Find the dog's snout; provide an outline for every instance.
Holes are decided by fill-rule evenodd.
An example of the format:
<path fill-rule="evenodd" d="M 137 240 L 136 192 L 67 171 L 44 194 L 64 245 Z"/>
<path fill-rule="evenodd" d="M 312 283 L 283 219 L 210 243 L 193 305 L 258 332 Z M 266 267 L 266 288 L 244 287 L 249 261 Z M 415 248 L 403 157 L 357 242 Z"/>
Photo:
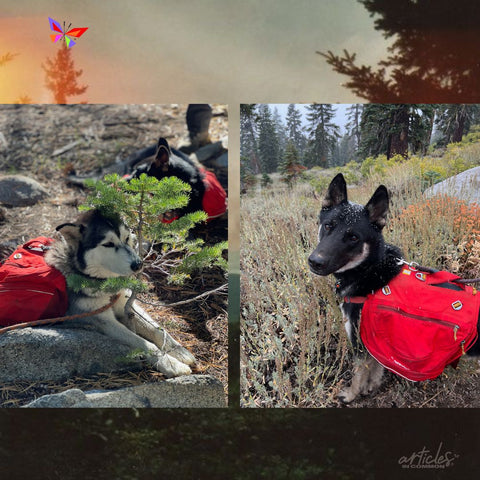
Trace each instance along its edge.
<path fill-rule="evenodd" d="M 315 253 L 313 253 L 309 256 L 308 260 L 309 266 L 315 269 L 316 268 L 324 268 L 326 265 L 326 259 L 323 257 Z"/>
<path fill-rule="evenodd" d="M 131 263 L 131 270 L 135 272 L 139 271 L 142 267 L 143 266 L 143 262 L 139 259 L 135 260 Z"/>

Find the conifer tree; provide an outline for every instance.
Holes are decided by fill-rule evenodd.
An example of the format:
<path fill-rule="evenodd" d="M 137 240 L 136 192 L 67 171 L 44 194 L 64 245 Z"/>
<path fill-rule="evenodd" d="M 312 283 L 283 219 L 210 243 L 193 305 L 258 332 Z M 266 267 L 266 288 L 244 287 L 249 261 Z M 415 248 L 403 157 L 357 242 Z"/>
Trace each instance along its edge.
<path fill-rule="evenodd" d="M 256 127 L 256 104 L 240 104 L 240 144 L 241 166 L 244 174 L 251 173 L 256 174 L 260 173 L 260 163 L 258 157 L 258 151 Z"/>
<path fill-rule="evenodd" d="M 287 143 L 287 138 L 285 125 L 279 112 L 277 107 L 274 107 L 272 117 L 273 122 L 278 144 L 279 160 L 280 162 L 280 152 L 284 151 Z"/>
<path fill-rule="evenodd" d="M 438 114 L 437 125 L 439 130 L 442 134 L 442 138 L 440 142 L 443 145 L 453 142 L 460 142 L 462 138 L 469 130 L 472 125 L 477 121 L 480 113 L 480 109 L 479 105 L 456 104 L 451 104 L 447 105 L 440 105 L 438 109 Z"/>
<path fill-rule="evenodd" d="M 279 170 L 282 176 L 282 180 L 290 187 L 295 183 L 298 178 L 306 168 L 300 164 L 298 154 L 293 142 L 289 141 L 286 147 L 283 159 L 279 167 Z"/>
<path fill-rule="evenodd" d="M 269 105 L 265 104 L 260 104 L 258 111 L 258 150 L 260 163 L 262 172 L 269 173 L 275 172 L 278 166 L 280 153 L 278 139 Z"/>
<path fill-rule="evenodd" d="M 401 1 L 381 0 L 359 0 L 375 19 L 375 28 L 382 31 L 385 38 L 394 40 L 388 49 L 388 57 L 379 62 L 377 67 L 358 65 L 356 61 L 356 54 L 344 50 L 343 55 L 336 54 L 331 51 L 318 53 L 326 58 L 327 63 L 331 65 L 335 71 L 350 78 L 344 85 L 357 95 L 373 103 L 423 102 L 432 104 L 437 103 L 457 103 L 461 102 L 480 103 L 480 85 L 478 81 L 480 77 L 480 45 L 478 41 L 480 20 L 480 10 L 477 3 L 470 0 L 457 0 L 453 9 L 451 0 L 405 0 Z"/>
<path fill-rule="evenodd" d="M 86 182 L 92 190 L 81 209 L 86 210 L 97 207 L 106 217 L 119 215 L 137 236 L 140 256 L 149 267 L 168 273 L 170 283 L 182 283 L 195 271 L 217 265 L 226 270 L 227 264 L 221 253 L 227 249 L 227 242 L 222 242 L 210 247 L 204 247 L 202 239 L 189 239 L 189 232 L 198 223 L 206 220 L 206 213 L 202 211 L 187 214 L 170 223 L 164 223 L 160 220 L 166 212 L 182 208 L 188 203 L 191 187 L 175 177 L 168 177 L 161 180 L 143 174 L 137 179 L 127 181 L 113 173 L 100 182 L 91 180 Z M 115 286 L 118 279 L 110 279 L 104 287 Z M 129 288 L 139 290 L 138 282 L 134 282 Z"/>
<path fill-rule="evenodd" d="M 295 107 L 295 104 L 289 104 L 286 117 L 286 127 L 287 139 L 292 142 L 299 153 L 299 156 L 302 156 L 304 144 L 303 143 L 302 127 L 301 114 L 299 110 Z"/>
<path fill-rule="evenodd" d="M 11 52 L 7 52 L 7 53 L 0 57 L 0 66 L 2 66 L 11 61 L 12 61 L 14 57 L 18 55 L 19 54 L 12 54 Z"/>
<path fill-rule="evenodd" d="M 74 63 L 71 54 L 71 49 L 66 46 L 64 41 L 53 60 L 47 58 L 46 65 L 41 65 L 46 74 L 46 85 L 48 89 L 52 91 L 55 103 L 60 104 L 66 104 L 68 97 L 84 94 L 88 87 L 87 85 L 80 86 L 77 81 L 84 71 L 80 70 L 75 70 Z"/>
<path fill-rule="evenodd" d="M 273 183 L 271 178 L 267 173 L 263 173 L 262 175 L 261 182 L 261 186 L 262 188 L 266 188 L 272 184 Z"/>
<path fill-rule="evenodd" d="M 332 122 L 335 112 L 332 105 L 328 104 L 313 104 L 306 107 L 308 111 L 307 118 L 309 124 L 307 129 L 309 133 L 308 155 L 306 165 L 307 167 L 318 166 L 325 168 L 328 167 L 339 135 L 338 131 L 339 127 Z"/>
<path fill-rule="evenodd" d="M 348 121 L 345 126 L 348 135 L 352 140 L 352 146 L 357 153 L 360 145 L 361 137 L 361 122 L 363 106 L 362 104 L 352 104 L 347 110 L 347 117 Z"/>
<path fill-rule="evenodd" d="M 363 157 L 385 154 L 389 159 L 395 155 L 407 156 L 410 150 L 414 152 L 425 152 L 430 140 L 435 109 L 433 105 L 415 104 L 368 104 L 363 107 L 361 126 L 361 138 L 360 151 Z"/>

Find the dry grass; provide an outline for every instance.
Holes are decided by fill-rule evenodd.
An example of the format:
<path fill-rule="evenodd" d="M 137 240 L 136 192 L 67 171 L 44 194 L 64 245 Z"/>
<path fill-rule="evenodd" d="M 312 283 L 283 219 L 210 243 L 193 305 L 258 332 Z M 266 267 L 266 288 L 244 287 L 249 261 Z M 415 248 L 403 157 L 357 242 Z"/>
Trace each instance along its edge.
<path fill-rule="evenodd" d="M 310 187 L 300 184 L 290 190 L 286 189 L 246 196 L 242 199 L 241 248 L 241 331 L 242 356 L 241 373 L 242 407 L 318 407 L 339 406 L 335 395 L 351 377 L 351 355 L 334 291 L 333 278 L 317 278 L 308 271 L 307 258 L 315 246 L 317 234 L 317 218 L 321 203 Z M 422 194 L 422 183 L 405 164 L 391 167 L 386 176 L 377 175 L 360 185 L 349 188 L 349 199 L 365 204 L 379 184 L 384 183 L 392 194 L 390 221 L 384 232 L 387 241 L 401 247 L 407 260 L 432 267 L 447 269 L 462 276 L 480 277 L 480 208 L 448 197 L 436 197 L 426 201 Z M 478 363 L 464 362 L 458 371 L 447 370 L 436 380 L 414 384 L 387 373 L 384 385 L 376 395 L 353 403 L 353 407 L 436 407 L 478 406 Z"/>
<path fill-rule="evenodd" d="M 315 240 L 317 201 L 305 188 L 298 187 L 292 192 L 263 197 L 261 202 L 253 198 L 244 198 L 242 206 L 241 287 L 242 328 L 241 333 L 243 359 L 241 367 L 242 401 L 243 406 L 280 407 L 295 406 L 305 407 L 328 403 L 331 399 L 347 356 L 346 340 L 343 331 L 340 312 L 335 301 L 331 279 L 313 278 L 309 271 L 306 261 Z"/>

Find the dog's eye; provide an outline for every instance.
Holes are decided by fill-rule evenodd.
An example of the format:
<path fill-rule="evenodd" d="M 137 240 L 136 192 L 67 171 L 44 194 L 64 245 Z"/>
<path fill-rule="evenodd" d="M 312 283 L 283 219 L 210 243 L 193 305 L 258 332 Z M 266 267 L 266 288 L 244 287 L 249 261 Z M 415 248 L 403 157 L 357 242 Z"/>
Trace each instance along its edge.
<path fill-rule="evenodd" d="M 359 239 L 359 237 L 355 234 L 351 233 L 349 236 L 349 240 L 353 242 L 357 242 Z"/>
<path fill-rule="evenodd" d="M 329 223 L 325 223 L 324 225 L 324 229 L 327 231 L 328 231 L 332 230 L 333 226 L 333 225 Z"/>
<path fill-rule="evenodd" d="M 101 245 L 104 247 L 108 248 L 112 248 L 116 245 L 112 242 L 108 242 L 104 244 Z"/>

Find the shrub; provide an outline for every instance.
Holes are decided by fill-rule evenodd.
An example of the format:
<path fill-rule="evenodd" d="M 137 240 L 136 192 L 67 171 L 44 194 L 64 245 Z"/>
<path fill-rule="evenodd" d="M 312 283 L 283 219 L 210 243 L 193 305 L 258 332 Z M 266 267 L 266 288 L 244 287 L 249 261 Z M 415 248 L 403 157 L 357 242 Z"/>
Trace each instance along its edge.
<path fill-rule="evenodd" d="M 330 401 L 347 355 L 346 340 L 342 324 L 342 317 L 336 302 L 332 279 L 319 278 L 310 273 L 306 260 L 316 242 L 317 216 L 320 205 L 304 185 L 298 185 L 293 189 L 265 198 L 261 208 L 254 199 L 244 197 L 242 205 L 241 296 L 241 341 L 244 361 L 241 368 L 242 406 L 280 407 L 291 406 L 326 406 Z"/>
<path fill-rule="evenodd" d="M 480 276 L 480 268 L 480 207 L 474 203 L 470 205 L 463 201 L 446 196 L 437 196 L 425 201 L 415 203 L 402 210 L 400 214 L 392 219 L 391 228 L 394 233 L 393 241 L 402 248 L 406 258 L 427 266 L 447 269 L 461 276 Z"/>

